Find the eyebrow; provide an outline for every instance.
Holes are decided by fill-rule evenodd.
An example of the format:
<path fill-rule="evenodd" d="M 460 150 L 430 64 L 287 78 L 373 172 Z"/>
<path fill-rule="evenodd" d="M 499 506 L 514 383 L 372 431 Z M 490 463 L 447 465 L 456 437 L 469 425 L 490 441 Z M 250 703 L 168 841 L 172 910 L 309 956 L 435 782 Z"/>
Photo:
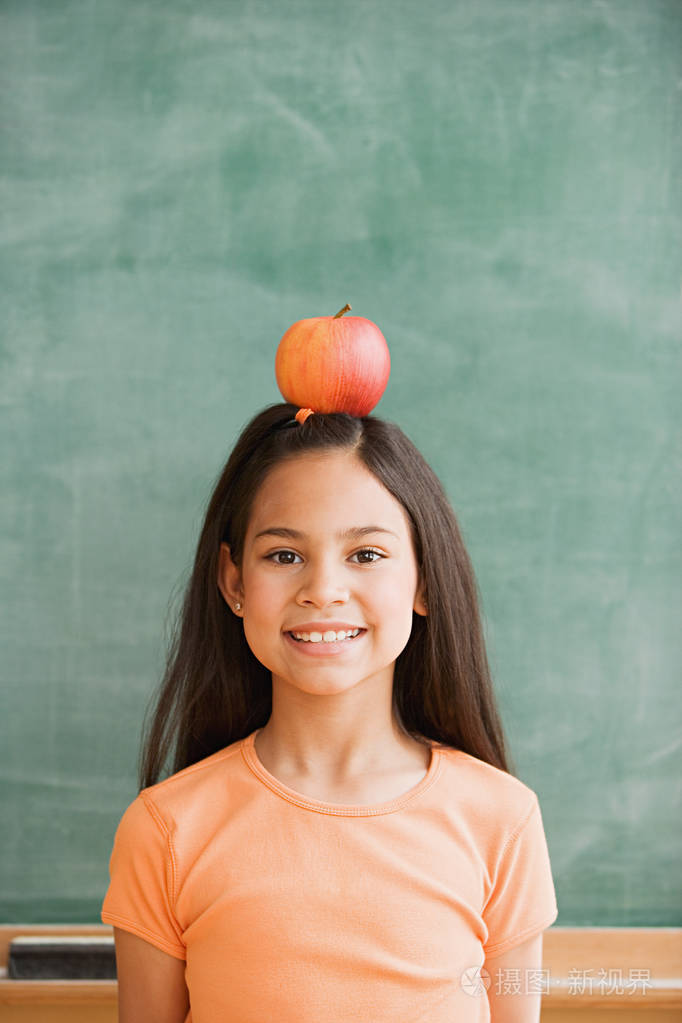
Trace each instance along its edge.
<path fill-rule="evenodd" d="M 396 533 L 391 530 L 375 525 L 370 525 L 359 527 L 352 527 L 337 534 L 338 540 L 351 540 L 358 539 L 370 534 L 381 533 L 389 534 L 397 539 L 400 539 Z M 296 530 L 285 527 L 270 527 L 259 532 L 254 538 L 254 540 L 264 536 L 271 536 L 294 540 L 300 540 L 305 539 L 305 534 Z"/>

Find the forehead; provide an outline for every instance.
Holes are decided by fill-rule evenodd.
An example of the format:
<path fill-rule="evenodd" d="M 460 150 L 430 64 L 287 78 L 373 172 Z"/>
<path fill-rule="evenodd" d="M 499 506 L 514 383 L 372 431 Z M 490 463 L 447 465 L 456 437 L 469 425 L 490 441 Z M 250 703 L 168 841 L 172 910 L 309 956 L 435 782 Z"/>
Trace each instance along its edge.
<path fill-rule="evenodd" d="M 274 527 L 288 527 L 308 533 L 338 532 L 349 527 L 361 527 L 371 524 L 392 530 L 399 536 L 408 536 L 410 532 L 409 520 L 403 507 L 352 451 L 326 451 L 318 453 L 308 453 L 283 461 L 271 470 L 258 491 L 254 500 L 246 537 L 252 537 L 263 529 Z"/>

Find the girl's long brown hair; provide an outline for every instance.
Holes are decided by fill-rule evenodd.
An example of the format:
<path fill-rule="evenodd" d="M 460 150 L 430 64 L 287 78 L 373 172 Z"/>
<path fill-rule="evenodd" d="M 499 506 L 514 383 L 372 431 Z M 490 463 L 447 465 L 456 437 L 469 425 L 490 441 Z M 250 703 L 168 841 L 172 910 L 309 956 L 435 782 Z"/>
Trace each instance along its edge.
<path fill-rule="evenodd" d="M 398 728 L 421 743 L 458 748 L 507 772 L 511 769 L 489 671 L 474 573 L 453 511 L 439 480 L 414 445 L 397 426 L 375 417 L 356 418 L 345 414 L 313 414 L 302 424 L 295 423 L 296 406 L 282 403 L 263 409 L 243 430 L 209 500 L 192 571 L 170 639 L 165 674 L 146 711 L 138 776 L 140 789 L 158 782 L 167 768 L 172 774 L 244 737 L 267 723 L 272 709 L 270 672 L 254 657 L 245 639 L 241 620 L 229 610 L 217 586 L 220 542 L 229 543 L 233 560 L 239 565 L 253 500 L 269 471 L 281 461 L 307 452 L 338 448 L 351 450 L 407 511 L 429 615 L 413 615 L 412 633 L 394 668 L 393 711 Z"/>

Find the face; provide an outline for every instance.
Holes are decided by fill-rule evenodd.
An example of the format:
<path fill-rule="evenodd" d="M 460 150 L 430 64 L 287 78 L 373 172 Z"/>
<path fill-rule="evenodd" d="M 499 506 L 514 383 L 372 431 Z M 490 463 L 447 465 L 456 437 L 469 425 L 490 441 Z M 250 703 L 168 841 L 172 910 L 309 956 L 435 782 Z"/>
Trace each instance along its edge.
<path fill-rule="evenodd" d="M 231 608 L 239 601 L 246 639 L 255 657 L 272 672 L 273 685 L 284 683 L 311 693 L 332 694 L 364 683 L 392 685 L 394 662 L 409 640 L 413 612 L 426 613 L 419 589 L 418 570 L 407 516 L 403 508 L 352 452 L 339 450 L 301 455 L 279 464 L 270 472 L 255 498 L 239 568 L 231 561 L 228 545 L 222 544 L 219 579 L 220 590 Z"/>

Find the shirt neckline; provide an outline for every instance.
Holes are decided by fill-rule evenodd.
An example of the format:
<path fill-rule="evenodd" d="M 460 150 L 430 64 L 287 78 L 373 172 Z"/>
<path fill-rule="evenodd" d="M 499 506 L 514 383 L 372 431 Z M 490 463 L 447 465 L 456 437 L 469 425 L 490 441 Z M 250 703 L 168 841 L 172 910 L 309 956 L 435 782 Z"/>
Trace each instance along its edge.
<path fill-rule="evenodd" d="M 420 795 L 434 783 L 441 769 L 441 751 L 435 746 L 431 746 L 431 758 L 426 774 L 416 785 L 403 794 L 378 804 L 370 805 L 336 804 L 317 800 L 297 792 L 281 782 L 268 771 L 261 762 L 255 748 L 255 739 L 260 729 L 259 727 L 241 741 L 241 750 L 243 758 L 250 769 L 268 788 L 287 801 L 303 808 L 313 810 L 320 813 L 338 816 L 371 816 L 394 812 L 400 809 Z"/>

